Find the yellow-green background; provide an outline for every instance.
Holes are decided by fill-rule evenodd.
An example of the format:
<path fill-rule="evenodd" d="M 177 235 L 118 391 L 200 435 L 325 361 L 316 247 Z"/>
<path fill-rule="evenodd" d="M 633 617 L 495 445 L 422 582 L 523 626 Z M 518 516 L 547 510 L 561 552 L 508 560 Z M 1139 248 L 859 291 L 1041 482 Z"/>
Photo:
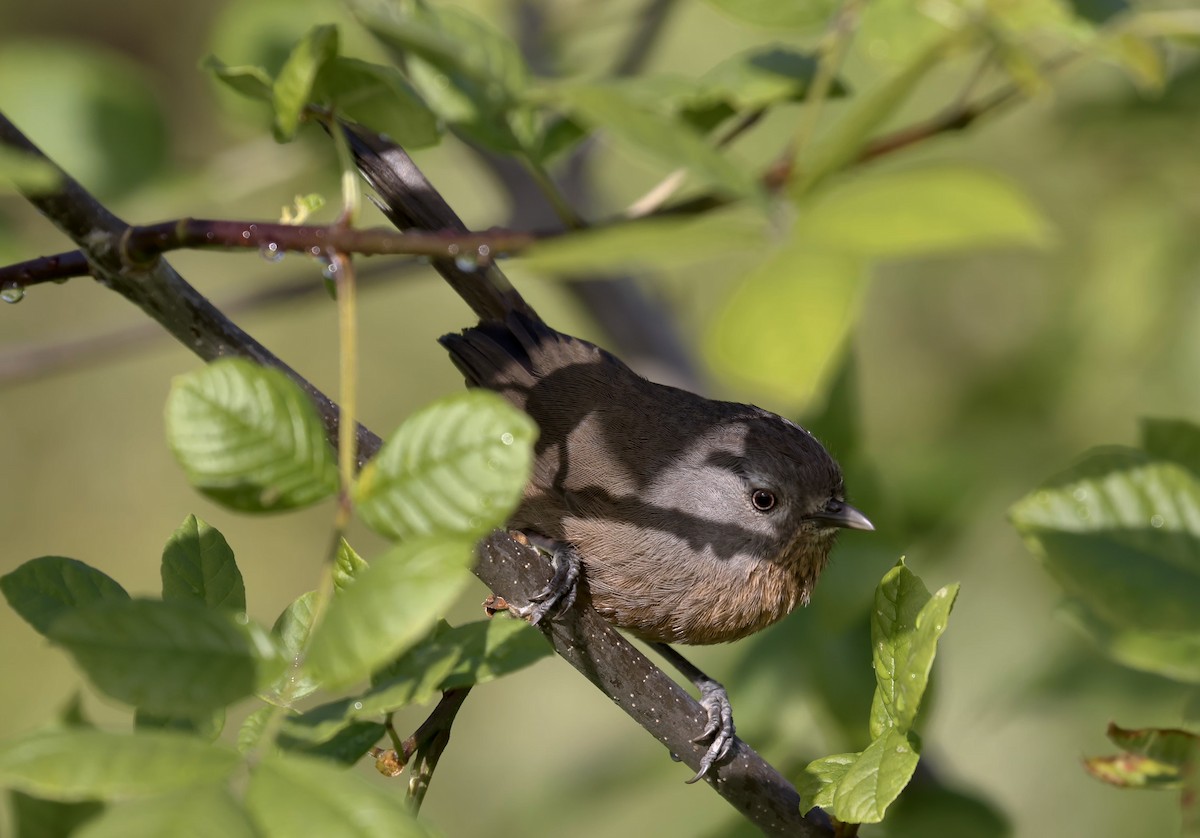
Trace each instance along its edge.
<path fill-rule="evenodd" d="M 977 791 L 1009 815 L 1015 835 L 1157 835 L 1175 827 L 1174 796 L 1111 790 L 1084 775 L 1080 756 L 1111 751 L 1102 734 L 1106 723 L 1170 726 L 1178 722 L 1181 691 L 1105 663 L 1055 615 L 1057 591 L 1005 521 L 1008 504 L 1091 445 L 1134 440 L 1138 416 L 1200 416 L 1199 159 L 1196 154 L 1200 77 L 1179 78 L 1163 100 L 1143 100 L 1116 71 L 1095 66 L 1066 76 L 1052 92 L 962 136 L 932 141 L 908 159 L 967 161 L 995 167 L 1026 191 L 1055 228 L 1055 244 L 1044 251 L 993 250 L 876 268 L 852 342 L 859 358 L 864 442 L 890 506 L 931 516 L 923 537 L 903 547 L 910 565 L 932 587 L 960 579 L 963 591 L 936 660 L 935 702 L 923 732 L 926 754 L 943 779 Z M 268 624 L 294 596 L 316 585 L 332 512 L 328 505 L 299 515 L 252 520 L 215 508 L 190 490 L 163 443 L 162 406 L 170 378 L 200 363 L 182 347 L 162 337 L 125 356 L 0 389 L 0 573 L 38 555 L 63 554 L 95 564 L 137 594 L 156 593 L 161 543 L 190 511 L 222 530 L 238 554 L 253 617 Z M 480 688 L 465 706 L 422 813 L 447 835 L 705 835 L 732 823 L 733 811 L 704 786 L 684 786 L 687 772 L 564 663 L 552 658 L 514 677 Z M 284 148 L 224 106 L 194 64 L 213 48 L 236 64 L 236 29 L 254 16 L 280 14 L 274 3 L 174 3 L 116 0 L 101 4 L 48 1 L 23 7 L 0 6 L 0 54 L 51 49 L 43 39 L 112 51 L 134 64 L 167 114 L 166 170 L 144 189 L 112 192 L 112 208 L 130 220 L 149 222 L 183 215 L 274 219 L 297 191 L 335 193 L 330 151 L 318 136 Z M 362 297 L 362 418 L 382 434 L 418 405 L 461 385 L 434 338 L 469 323 L 468 311 L 428 270 L 375 286 Z M 0 308 L 0 355 L 142 325 L 144 316 L 113 293 L 80 279 L 32 289 L 21 305 Z M 0 614 L 0 737 L 37 727 L 81 684 L 70 663 L 4 607 Z M 310 301 L 239 316 L 239 323 L 326 392 L 336 392 L 335 318 L 328 301 Z M 694 75 L 764 35 L 736 26 L 701 3 L 681 3 L 650 66 Z M 0 83 L 0 107 L 71 171 L 103 181 L 67 122 L 58 122 L 44 75 L 9 71 Z M 170 261 L 216 303 L 288 278 L 320 281 L 317 269 L 293 256 L 273 265 L 252 255 L 178 254 Z M 416 157 L 467 223 L 480 227 L 504 221 L 503 199 L 469 155 L 449 144 Z M 819 722 L 800 701 L 765 707 L 751 684 L 727 683 L 736 710 L 780 716 L 780 741 L 750 741 L 770 759 L 825 754 Z M 653 287 L 675 307 L 687 339 L 699 351 L 732 279 L 697 271 L 666 276 Z M 68 244 L 17 198 L 0 198 L 0 260 L 8 262 L 65 249 Z M 590 22 L 568 56 L 581 68 L 601 67 L 626 32 L 635 3 L 569 4 Z M 600 150 L 604 205 L 616 209 L 654 182 L 656 169 L 617 150 Z M 556 327 L 602 340 L 554 283 L 513 273 L 523 291 Z M 740 151 L 744 161 L 778 146 L 797 114 L 790 110 Z M 891 558 L 870 567 L 835 566 L 838 580 L 817 590 L 874 585 Z M 694 650 L 693 659 L 719 679 L 733 669 L 740 647 Z M 287 33 L 311 21 L 346 18 L 311 2 L 285 15 Z M 932 112 L 957 85 L 942 76 L 906 115 Z M 476 584 L 452 617 L 473 620 L 485 591 Z M 103 723 L 120 724 L 121 713 L 89 694 L 87 707 Z M 507 3 L 471 4 L 502 25 L 511 19 Z M 716 392 L 763 400 L 744 384 L 725 380 Z M 845 666 L 868 666 L 866 648 Z M 766 403 L 783 412 L 803 405 Z"/>

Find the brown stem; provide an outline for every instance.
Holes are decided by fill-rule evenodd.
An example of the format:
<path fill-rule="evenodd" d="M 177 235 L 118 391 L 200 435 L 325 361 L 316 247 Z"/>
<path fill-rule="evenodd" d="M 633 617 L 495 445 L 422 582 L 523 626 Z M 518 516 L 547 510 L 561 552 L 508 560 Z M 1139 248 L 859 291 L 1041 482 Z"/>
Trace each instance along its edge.
<path fill-rule="evenodd" d="M 412 231 L 403 233 L 385 229 L 352 229 L 336 223 L 329 226 L 295 225 L 259 222 L 184 218 L 152 225 L 129 227 L 122 238 L 123 256 L 131 264 L 146 264 L 163 253 L 179 249 L 231 248 L 259 250 L 270 258 L 289 252 L 299 252 L 317 258 L 330 259 L 333 252 L 370 255 L 405 255 L 468 260 L 474 265 L 485 264 L 495 257 L 522 251 L 538 240 L 535 234 L 498 231 L 479 233 L 461 233 L 457 231 Z"/>
<path fill-rule="evenodd" d="M 438 762 L 449 741 L 452 726 L 459 710 L 470 692 L 470 687 L 447 690 L 428 718 L 421 725 L 403 744 L 405 760 L 412 768 L 408 791 L 414 813 L 420 809 Z"/>

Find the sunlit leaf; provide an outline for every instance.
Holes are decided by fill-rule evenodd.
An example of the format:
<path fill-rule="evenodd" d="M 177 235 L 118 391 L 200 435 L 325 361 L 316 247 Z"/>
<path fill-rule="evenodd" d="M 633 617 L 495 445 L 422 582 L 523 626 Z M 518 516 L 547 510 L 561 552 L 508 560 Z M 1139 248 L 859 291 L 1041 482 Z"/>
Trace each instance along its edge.
<path fill-rule="evenodd" d="M 16 149 L 5 147 L 0 149 L 0 195 L 9 190 L 34 194 L 51 192 L 59 188 L 62 181 L 61 173 L 50 161 L 33 154 Z"/>
<path fill-rule="evenodd" d="M 323 66 L 336 56 L 338 48 L 338 31 L 335 25 L 321 25 L 313 28 L 297 43 L 273 82 L 272 91 L 272 101 L 274 112 L 274 129 L 276 138 L 282 142 L 292 139 L 298 129 L 305 106 L 309 103 L 316 79 Z"/>
<path fill-rule="evenodd" d="M 870 731 L 873 738 L 882 736 L 889 729 L 906 732 L 912 729 L 926 689 L 939 638 L 945 629 L 958 592 L 958 585 L 947 586 L 930 595 L 921 581 L 901 562 L 885 575 L 876 592 L 875 609 L 872 615 L 872 643 L 874 664 L 878 686 L 872 708 Z"/>
<path fill-rule="evenodd" d="M 264 368 L 242 359 L 222 359 L 197 372 L 174 379 L 166 408 L 168 442 L 193 486 L 219 502 L 242 511 L 276 511 L 308 505 L 333 493 L 337 483 L 336 464 L 316 410 L 303 391 L 280 371 Z"/>
<path fill-rule="evenodd" d="M 245 803 L 263 838 L 295 838 L 300 835 L 327 835 L 342 838 L 378 838 L 382 827 L 391 838 L 425 838 L 427 832 L 410 814 L 401 795 L 374 787 L 361 776 L 341 770 L 324 761 L 289 755 L 285 757 L 267 756 L 255 767 L 246 791 Z"/>
<path fill-rule="evenodd" d="M 651 218 L 555 237 L 535 245 L 520 256 L 520 264 L 542 274 L 568 276 L 593 276 L 598 272 L 617 269 L 662 269 L 690 265 L 701 265 L 710 260 L 741 253 L 750 259 L 769 247 L 767 223 L 761 215 L 751 216 L 744 212 L 719 212 L 692 218 Z"/>
<path fill-rule="evenodd" d="M 271 103 L 273 98 L 273 79 L 263 68 L 251 65 L 229 66 L 214 56 L 210 55 L 203 59 L 200 65 L 200 69 L 208 71 L 219 81 L 246 98 Z"/>
<path fill-rule="evenodd" d="M 859 754 L 844 754 L 815 761 L 807 767 L 799 788 L 806 807 L 819 806 L 844 823 L 877 823 L 882 820 L 886 809 L 906 786 L 917 766 L 920 755 L 908 735 L 897 730 L 888 730 Z"/>
<path fill-rule="evenodd" d="M 7 796 L 15 838 L 69 838 L 74 835 L 82 824 L 95 817 L 103 810 L 104 805 L 97 801 L 66 802 L 35 797 L 19 791 L 10 791 Z"/>
<path fill-rule="evenodd" d="M 914 57 L 907 65 L 880 84 L 857 95 L 829 132 L 801 162 L 801 176 L 794 181 L 792 195 L 798 197 L 810 191 L 827 177 L 855 159 L 872 135 L 895 114 L 930 70 L 939 65 L 959 36 L 955 34 L 937 41 Z"/>
<path fill-rule="evenodd" d="M 189 600 L 199 602 L 210 608 L 225 608 L 240 612 L 246 609 L 245 587 L 233 553 L 221 532 L 190 514 L 168 541 L 164 549 L 162 563 L 163 600 Z"/>
<path fill-rule="evenodd" d="M 369 565 L 350 545 L 344 538 L 340 540 L 333 570 L 333 580 L 336 591 L 341 591 L 347 589 Z"/>
<path fill-rule="evenodd" d="M 409 417 L 363 470 L 355 489 L 357 510 L 368 526 L 395 540 L 436 533 L 479 535 L 501 524 L 515 508 L 524 489 L 532 462 L 532 446 L 537 430 L 529 418 L 495 394 L 477 389 L 437 401 Z"/>
<path fill-rule="evenodd" d="M 168 161 L 168 128 L 162 105 L 166 102 L 151 73 L 132 56 L 79 39 L 40 40 L 27 33 L 17 38 L 13 33 L 0 48 L 0 98 L 6 115 L 51 158 L 102 200 L 126 195 L 162 173 Z M 10 171 L 14 163 L 24 171 L 16 176 L 33 180 L 25 188 L 36 189 L 49 188 L 58 175 L 38 165 L 20 163 L 24 155 L 6 151 L 1 167 Z"/>
<path fill-rule="evenodd" d="M 382 4 L 357 9 L 361 22 L 391 51 L 426 101 L 443 119 L 481 144 L 499 151 L 514 151 L 522 146 L 515 130 L 523 116 L 519 103 L 528 83 L 529 72 L 517 45 L 481 18 L 457 6 L 419 3 L 403 4 Z"/>
<path fill-rule="evenodd" d="M 837 253 L 814 251 L 802 242 L 793 240 L 743 278 L 727 303 L 720 309 L 704 347 L 713 368 L 726 377 L 748 383 L 766 393 L 773 401 L 796 405 L 806 403 L 822 390 L 842 352 L 860 305 L 865 276 L 864 267 L 856 257 Z"/>
<path fill-rule="evenodd" d="M 802 205 L 794 234 L 815 246 L 876 257 L 894 257 L 1002 245 L 1042 245 L 1049 241 L 1048 223 L 1013 184 L 992 173 L 956 165 L 943 165 L 882 172 L 872 171 L 814 195 Z"/>
<path fill-rule="evenodd" d="M 319 686 L 316 680 L 308 673 L 298 669 L 301 656 L 313 627 L 314 609 L 317 597 L 317 591 L 310 591 L 295 599 L 280 615 L 272 628 L 272 635 L 277 641 L 282 654 L 289 663 L 269 690 L 272 694 L 290 704 L 314 692 Z"/>
<path fill-rule="evenodd" d="M 466 569 L 473 556 L 473 539 L 453 536 L 434 536 L 407 540 L 372 562 L 355 583 L 331 602 L 325 617 L 314 633 L 307 663 L 324 685 L 331 688 L 344 687 L 366 678 L 371 672 L 399 654 L 418 640 L 455 599 L 468 579 Z"/>
<path fill-rule="evenodd" d="M 0 578 L 0 589 L 12 609 L 42 635 L 48 634 L 54 622 L 63 615 L 94 604 L 111 601 L 129 601 L 129 595 L 121 585 L 102 572 L 78 560 L 55 556 L 45 556 L 27 562 Z"/>
<path fill-rule="evenodd" d="M 1014 525 L 1065 591 L 1073 621 L 1115 659 L 1124 664 L 1188 682 L 1200 681 L 1197 653 L 1200 648 L 1200 614 L 1195 607 L 1200 588 L 1200 427 L 1183 421 L 1150 420 L 1143 424 L 1143 450 L 1115 447 L 1093 449 L 1082 461 L 1015 504 L 1010 512 Z"/>
<path fill-rule="evenodd" d="M 71 612 L 54 621 L 48 636 L 67 650 L 97 688 L 113 698 L 160 715 L 201 715 L 251 694 L 277 675 L 283 665 L 265 632 L 253 624 L 241 622 L 231 613 L 211 610 L 186 601 L 132 600 L 102 603 Z"/>
<path fill-rule="evenodd" d="M 761 190 L 750 171 L 733 163 L 688 124 L 660 113 L 644 105 L 618 85 L 594 84 L 570 84 L 555 88 L 555 96 L 573 117 L 593 127 L 607 132 L 652 157 L 666 166 L 685 168 L 702 181 L 732 195 L 763 200 Z"/>
<path fill-rule="evenodd" d="M 129 838 L 133 836 L 171 836 L 179 838 L 256 838 L 257 834 L 248 816 L 236 800 L 224 788 L 216 786 L 195 786 L 184 791 L 153 798 L 137 800 L 111 807 L 77 833 L 77 838 Z"/>
<path fill-rule="evenodd" d="M 367 722 L 356 721 L 347 724 L 327 739 L 315 744 L 303 739 L 294 739 L 288 736 L 286 729 L 276 742 L 282 749 L 289 752 L 324 759 L 347 766 L 354 765 L 378 742 L 386 735 L 386 727 L 381 722 Z"/>
<path fill-rule="evenodd" d="M 335 109 L 338 114 L 346 116 L 378 133 L 385 134 L 407 149 L 418 149 L 436 144 L 441 137 L 437 117 L 412 89 L 399 71 L 394 68 L 336 55 L 322 66 L 312 95 L 314 99 Z"/>
<path fill-rule="evenodd" d="M 790 0 L 706 0 L 709 4 L 728 16 L 740 22 L 773 29 L 780 28 L 805 28 L 823 25 L 836 10 L 839 4 L 833 0 L 812 0 L 808 2 L 794 2 Z"/>
<path fill-rule="evenodd" d="M 0 744 L 0 784 L 55 800 L 107 799 L 152 795 L 227 779 L 242 761 L 235 751 L 182 734 L 163 732 L 141 732 L 131 735 L 72 729 L 37 733 Z"/>

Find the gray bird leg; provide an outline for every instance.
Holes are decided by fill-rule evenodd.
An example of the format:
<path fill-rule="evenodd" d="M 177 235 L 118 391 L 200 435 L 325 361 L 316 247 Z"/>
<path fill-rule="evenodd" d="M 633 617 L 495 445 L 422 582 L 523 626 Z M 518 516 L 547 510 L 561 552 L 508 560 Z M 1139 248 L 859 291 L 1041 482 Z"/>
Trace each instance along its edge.
<path fill-rule="evenodd" d="M 677 651 L 666 643 L 655 642 L 649 644 L 696 686 L 700 693 L 700 703 L 708 715 L 708 722 L 703 732 L 692 741 L 698 744 L 710 743 L 708 749 L 701 761 L 699 770 L 687 783 L 695 783 L 708 773 L 712 766 L 727 755 L 733 743 L 735 731 L 731 705 L 725 687 L 692 664 Z"/>
<path fill-rule="evenodd" d="M 581 563 L 578 553 L 573 546 L 557 542 L 551 542 L 554 573 L 547 586 L 533 596 L 528 604 L 515 610 L 517 615 L 528 620 L 531 624 L 536 625 L 544 618 L 552 613 L 560 613 L 570 608 L 574 602 L 581 569 Z M 543 539 L 531 536 L 530 542 L 545 550 L 541 543 Z"/>

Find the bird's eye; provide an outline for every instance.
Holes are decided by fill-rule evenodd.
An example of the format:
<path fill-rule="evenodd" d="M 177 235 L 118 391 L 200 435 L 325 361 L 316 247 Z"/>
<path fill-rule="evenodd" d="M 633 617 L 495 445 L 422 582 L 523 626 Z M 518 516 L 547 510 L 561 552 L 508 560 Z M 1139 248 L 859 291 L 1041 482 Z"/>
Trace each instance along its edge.
<path fill-rule="evenodd" d="M 757 489 L 752 492 L 751 501 L 755 509 L 764 512 L 769 511 L 775 507 L 777 501 L 773 492 L 765 489 Z"/>

